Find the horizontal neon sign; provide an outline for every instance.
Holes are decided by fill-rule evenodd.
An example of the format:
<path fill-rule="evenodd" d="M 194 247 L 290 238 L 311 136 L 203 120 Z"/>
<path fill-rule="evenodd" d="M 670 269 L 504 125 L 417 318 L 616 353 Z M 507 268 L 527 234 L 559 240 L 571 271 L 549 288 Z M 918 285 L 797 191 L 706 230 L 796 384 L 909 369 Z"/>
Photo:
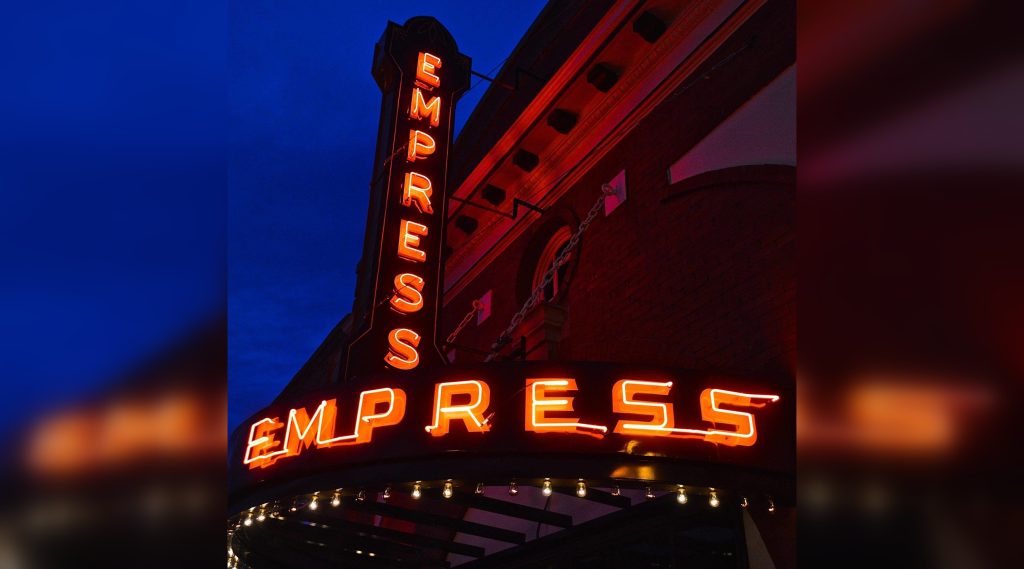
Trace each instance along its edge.
<path fill-rule="evenodd" d="M 529 432 L 571 434 L 603 438 L 611 432 L 638 437 L 658 437 L 701 440 L 709 443 L 730 446 L 753 446 L 758 439 L 754 415 L 746 410 L 762 408 L 779 400 L 779 395 L 747 393 L 717 388 L 705 388 L 700 396 L 701 417 L 711 428 L 676 427 L 674 409 L 669 397 L 674 383 L 623 379 L 614 384 L 611 394 L 614 423 L 601 424 L 576 416 L 573 393 L 578 390 L 576 380 L 571 378 L 527 378 L 525 386 L 524 429 Z M 367 444 L 371 442 L 374 430 L 400 424 L 405 416 L 407 396 L 403 389 L 387 387 L 360 392 L 353 426 L 337 425 L 337 399 L 324 399 L 311 412 L 304 407 L 290 409 L 286 418 L 262 417 L 251 425 L 243 462 L 250 468 L 267 467 L 282 459 L 300 454 L 303 449 Z M 432 422 L 422 428 L 432 437 L 444 437 L 452 431 L 452 424 L 459 423 L 466 432 L 485 435 L 489 430 L 490 387 L 485 381 L 472 379 L 436 383 L 434 387 Z"/>

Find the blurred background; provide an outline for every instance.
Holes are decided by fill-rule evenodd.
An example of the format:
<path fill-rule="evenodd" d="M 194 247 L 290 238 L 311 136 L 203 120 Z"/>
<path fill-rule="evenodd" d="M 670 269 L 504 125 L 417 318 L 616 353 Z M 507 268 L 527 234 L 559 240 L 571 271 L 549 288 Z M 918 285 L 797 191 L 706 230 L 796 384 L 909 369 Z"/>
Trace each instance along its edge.
<path fill-rule="evenodd" d="M 957 0 L 892 2 L 800 2 L 798 16 L 799 247 L 800 251 L 798 421 L 799 477 L 799 552 L 804 566 L 1001 567 L 1019 565 L 1013 539 L 1024 527 L 1019 495 L 1021 431 L 1015 427 L 1024 371 L 1021 234 L 1024 170 L 1024 117 L 1018 107 L 1024 96 L 1024 55 L 1011 5 Z"/>
<path fill-rule="evenodd" d="M 226 123 L 226 8 L 222 5 L 186 0 L 179 2 L 57 2 L 5 3 L 0 20 L 0 259 L 3 382 L 0 405 L 0 568 L 54 567 L 194 566 L 221 555 L 221 546 L 200 528 L 220 528 L 223 508 L 223 449 L 226 439 Z"/>
<path fill-rule="evenodd" d="M 213 3 L 184 1 L 137 4 L 40 2 L 5 7 L 0 31 L 0 288 L 4 377 L 0 406 L 0 569 L 81 566 L 186 566 L 215 561 L 223 556 L 224 450 L 228 425 L 237 423 L 278 390 L 351 299 L 340 293 L 321 323 L 306 298 L 345 286 L 355 263 L 340 242 L 361 232 L 366 203 L 344 203 L 330 188 L 368 176 L 376 116 L 377 90 L 370 82 L 368 55 L 387 18 L 400 21 L 422 8 L 445 21 L 483 74 L 499 65 L 543 3 L 340 3 Z M 819 1 L 799 3 L 800 355 L 798 442 L 800 451 L 799 556 L 807 566 L 998 567 L 1019 565 L 1012 540 L 1024 527 L 1019 493 L 1021 432 L 1016 423 L 1024 369 L 1022 232 L 1024 59 L 1015 6 L 962 0 L 863 2 Z M 314 77 L 312 62 L 324 50 L 343 50 L 352 27 L 352 77 Z M 305 113 L 306 97 L 340 97 L 350 89 L 368 96 L 347 116 L 322 117 Z M 279 196 L 247 193 L 247 182 L 267 178 L 287 192 L 313 196 L 296 211 L 280 209 Z M 265 363 L 231 359 L 227 339 L 268 347 Z M 301 331 L 277 326 L 273 311 L 310 314 Z M 290 236 L 313 253 L 294 258 L 273 243 L 278 235 Z M 316 264 L 332 267 L 319 282 L 302 279 Z M 227 406 L 229 377 L 246 379 Z M 471 91 L 459 106 L 459 125 L 475 102 Z"/>

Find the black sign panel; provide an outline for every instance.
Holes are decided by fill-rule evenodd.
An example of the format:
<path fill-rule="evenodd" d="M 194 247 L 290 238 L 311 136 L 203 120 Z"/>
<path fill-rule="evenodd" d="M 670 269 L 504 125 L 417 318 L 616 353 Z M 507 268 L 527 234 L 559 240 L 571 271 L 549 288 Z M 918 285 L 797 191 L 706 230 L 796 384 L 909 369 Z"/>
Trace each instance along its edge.
<path fill-rule="evenodd" d="M 589 362 L 507 362 L 384 373 L 307 394 L 263 410 L 238 432 L 244 436 L 232 442 L 230 483 L 235 497 L 264 489 L 327 477 L 339 485 L 474 476 L 486 479 L 520 476 L 595 476 L 620 479 L 677 481 L 721 487 L 790 482 L 795 464 L 795 394 L 791 380 L 776 381 L 636 365 Z M 709 405 L 707 392 L 745 394 L 746 398 L 732 399 L 724 396 Z M 745 440 L 714 433 L 753 434 Z M 768 493 L 785 493 L 778 486 Z M 537 390 L 537 381 L 548 384 Z"/>
<path fill-rule="evenodd" d="M 468 87 L 470 59 L 460 53 L 448 31 L 434 18 L 416 17 L 401 26 L 391 22 L 376 47 L 373 73 L 383 93 L 377 153 L 364 248 L 353 314 L 355 339 L 349 346 L 345 375 L 348 379 L 389 370 L 403 372 L 446 364 L 446 358 L 438 346 L 437 326 L 442 297 L 446 207 L 446 181 L 455 102 Z"/>

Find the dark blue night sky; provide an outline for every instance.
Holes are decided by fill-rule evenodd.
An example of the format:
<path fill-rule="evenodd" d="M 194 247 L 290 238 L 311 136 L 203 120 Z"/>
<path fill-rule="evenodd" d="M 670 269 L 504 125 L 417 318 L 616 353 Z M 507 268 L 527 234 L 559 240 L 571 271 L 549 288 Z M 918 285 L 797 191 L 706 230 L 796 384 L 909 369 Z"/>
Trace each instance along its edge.
<path fill-rule="evenodd" d="M 380 94 L 369 73 L 373 48 L 388 19 L 399 22 L 427 11 L 447 25 L 478 71 L 495 72 L 544 5 L 542 0 L 494 0 L 487 2 L 234 1 L 227 5 L 195 0 L 89 3 L 43 0 L 6 6 L 0 31 L 0 203 L 0 360 L 4 362 L 0 411 L 0 439 L 52 405 L 77 402 L 103 391 L 229 308 L 230 428 L 271 400 L 351 306 L 355 266 L 361 245 Z M 488 83 L 476 81 L 457 109 L 457 125 L 463 124 Z"/>
<path fill-rule="evenodd" d="M 229 342 L 230 429 L 273 399 L 338 321 L 350 310 L 365 220 L 369 181 L 381 96 L 369 72 L 374 47 L 388 19 L 401 23 L 415 15 L 433 15 L 447 26 L 477 71 L 491 73 L 509 54 L 545 4 L 540 0 L 511 0 L 427 2 L 251 2 L 234 2 L 230 13 L 229 88 Z M 457 106 L 456 126 L 460 128 L 489 84 L 474 79 L 474 87 Z"/>
<path fill-rule="evenodd" d="M 226 47 L 227 11 L 205 0 L 177 0 L 173 2 L 6 2 L 0 25 L 0 190 L 0 359 L 3 363 L 0 402 L 0 436 L 12 432 L 50 406 L 79 402 L 119 382 L 223 311 L 226 253 Z"/>

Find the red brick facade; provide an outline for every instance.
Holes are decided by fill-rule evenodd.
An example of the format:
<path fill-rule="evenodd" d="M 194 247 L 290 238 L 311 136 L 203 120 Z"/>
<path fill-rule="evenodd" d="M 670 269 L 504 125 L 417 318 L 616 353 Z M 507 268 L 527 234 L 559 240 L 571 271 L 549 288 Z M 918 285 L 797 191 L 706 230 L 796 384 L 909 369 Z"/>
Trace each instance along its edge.
<path fill-rule="evenodd" d="M 447 302 L 442 330 L 452 330 L 475 299 L 493 289 L 492 315 L 481 324 L 471 323 L 456 343 L 486 351 L 527 298 L 538 255 L 548 236 L 566 219 L 574 230 L 599 195 L 599 188 L 625 168 L 628 199 L 607 217 L 600 213 L 572 256 L 567 289 L 551 305 L 535 309 L 513 337 L 526 336 L 531 359 L 623 361 L 793 377 L 795 370 L 796 331 L 795 200 L 795 169 L 785 166 L 746 166 L 706 173 L 669 185 L 667 173 L 669 166 L 796 60 L 793 44 L 782 40 L 745 46 L 751 33 L 793 33 L 793 14 L 782 6 L 764 7 L 707 62 L 699 80 L 685 82 L 649 114 L 542 216 L 529 213 L 530 228 Z M 456 362 L 480 361 L 478 355 L 456 349 Z M 725 65 L 711 69 L 719 60 L 738 51 Z"/>

